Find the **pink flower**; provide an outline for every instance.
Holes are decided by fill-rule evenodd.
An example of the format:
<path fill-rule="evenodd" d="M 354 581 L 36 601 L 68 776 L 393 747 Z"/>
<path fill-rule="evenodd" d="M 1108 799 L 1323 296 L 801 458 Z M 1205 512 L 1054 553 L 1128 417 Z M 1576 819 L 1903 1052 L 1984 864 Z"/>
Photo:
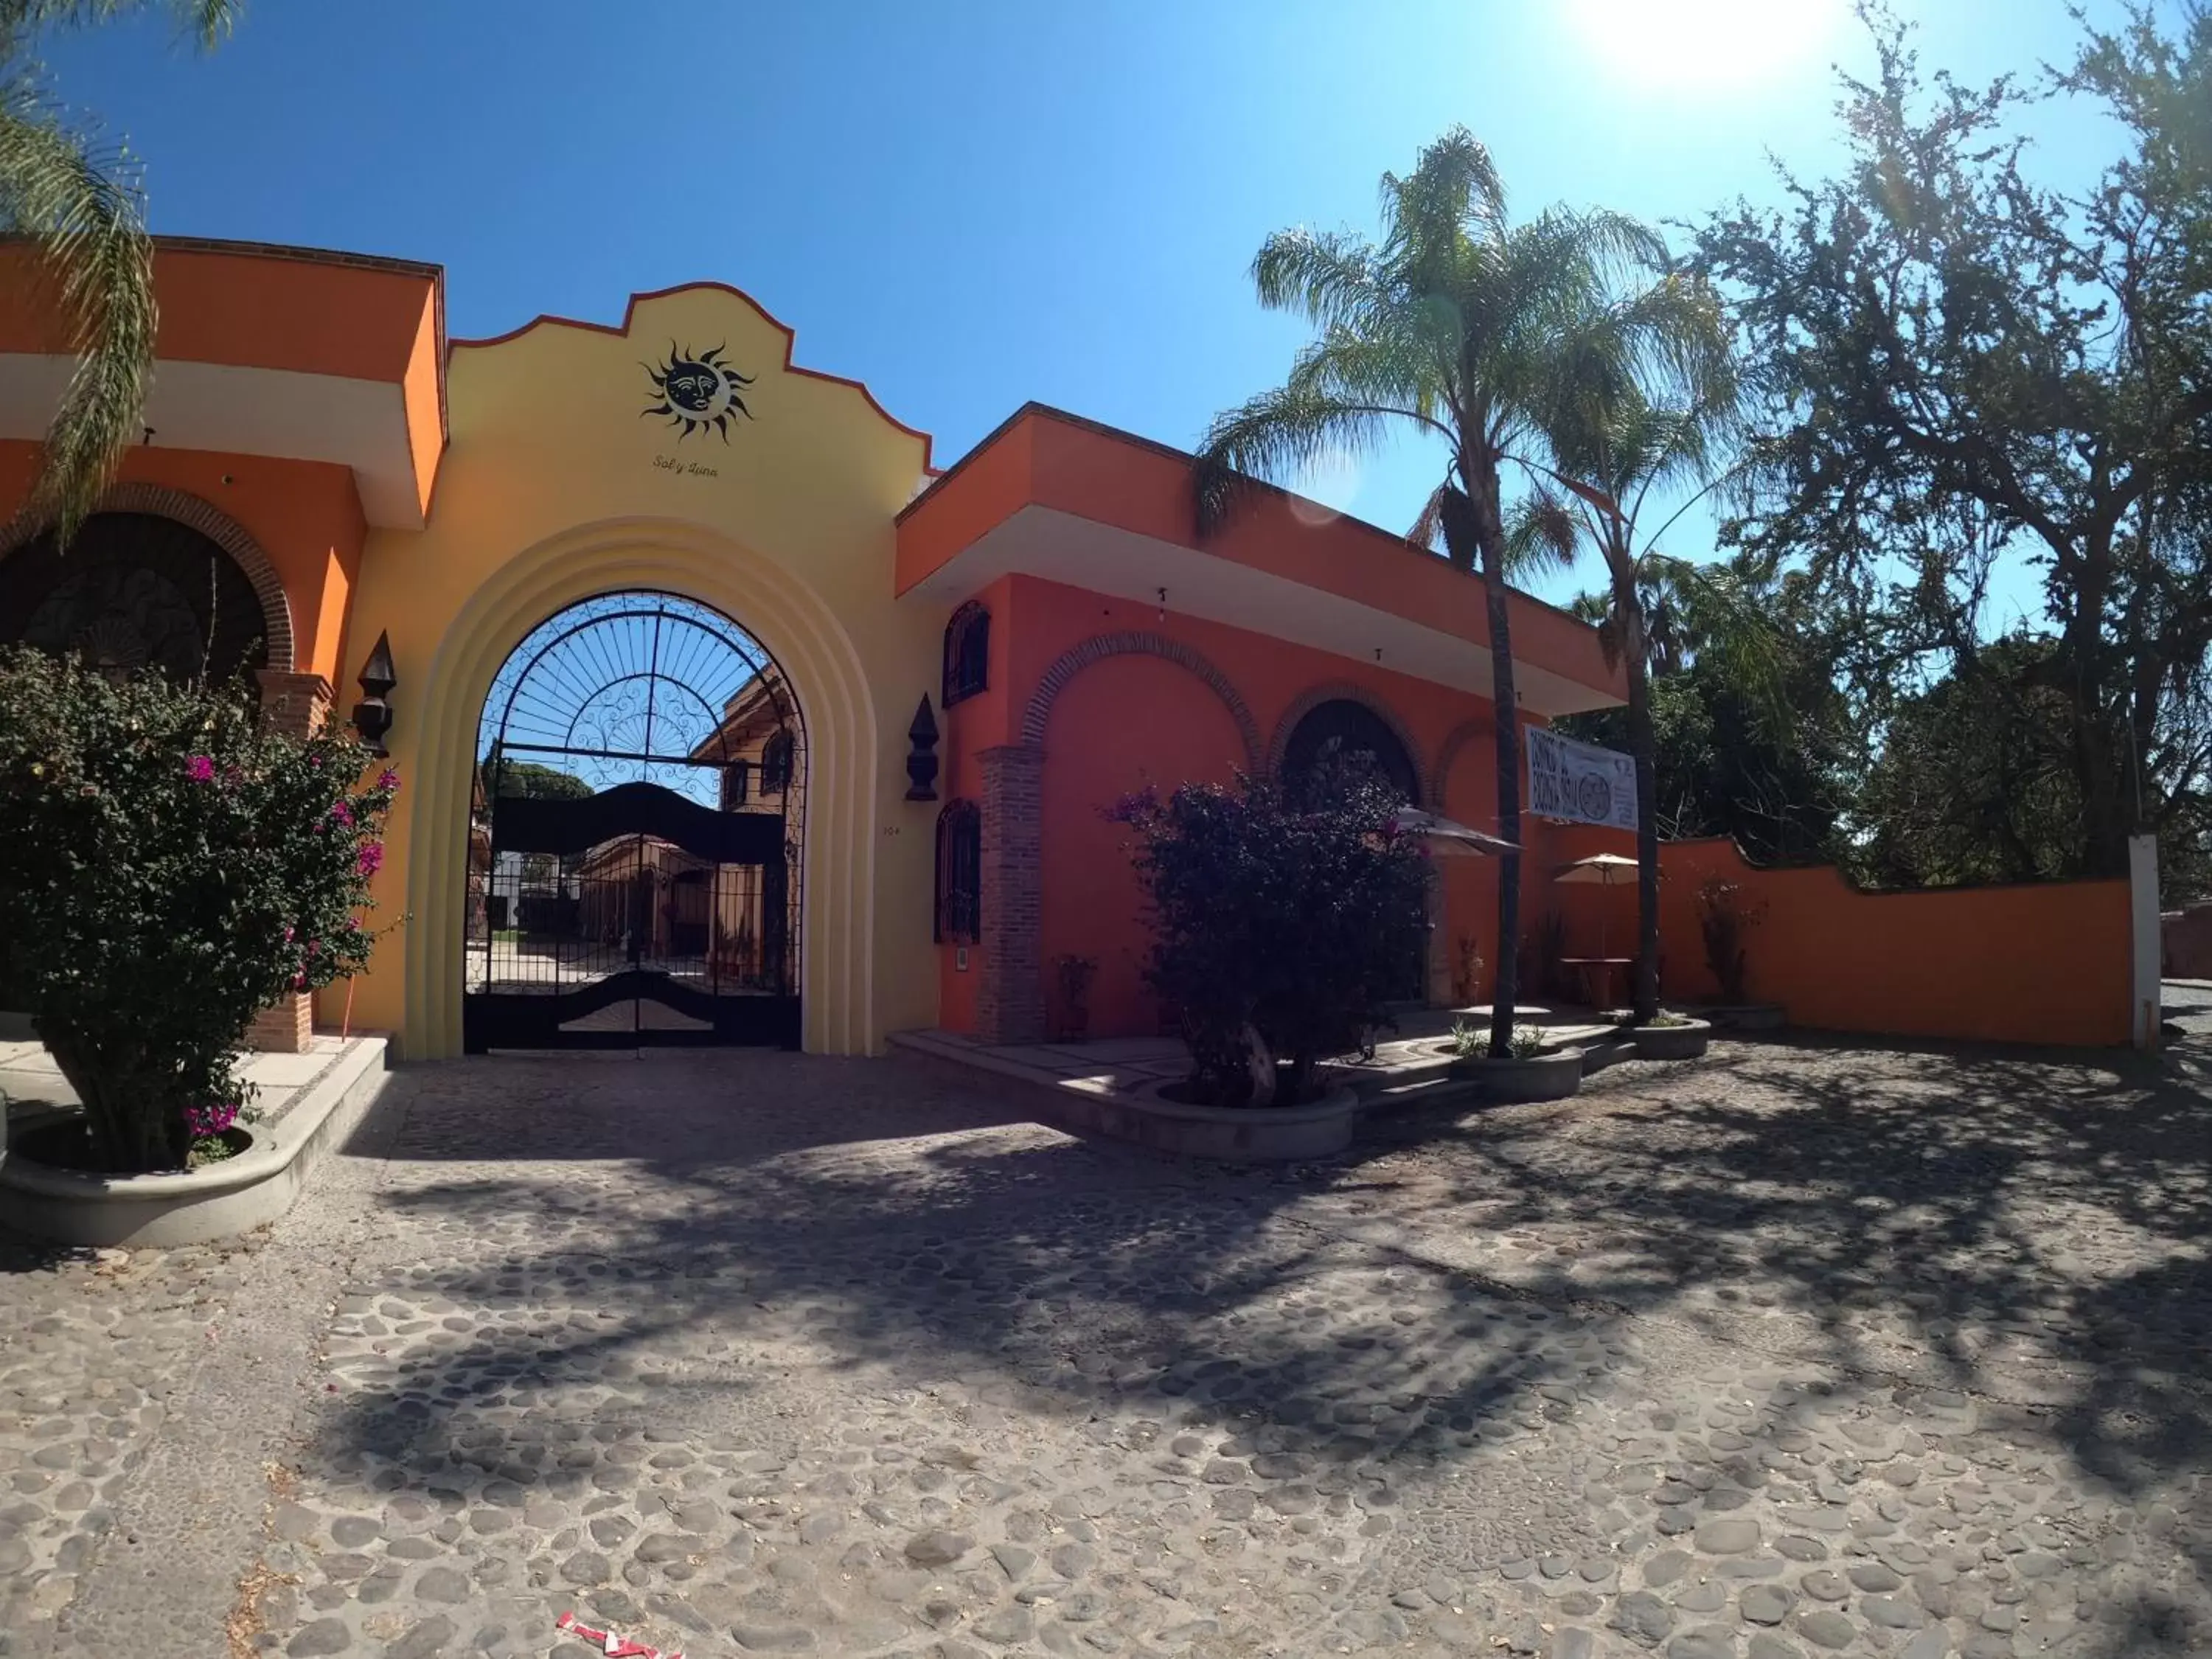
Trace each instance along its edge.
<path fill-rule="evenodd" d="M 216 1102 L 204 1104 L 186 1105 L 181 1110 L 189 1133 L 195 1139 L 219 1134 L 230 1127 L 239 1115 L 240 1103 L 232 1102 Z"/>
<path fill-rule="evenodd" d="M 187 764 L 188 778 L 196 782 L 206 783 L 213 781 L 215 774 L 214 762 L 210 756 L 196 755 L 189 758 Z"/>
<path fill-rule="evenodd" d="M 333 804 L 331 809 L 330 815 L 332 819 L 343 825 L 349 827 L 356 822 L 349 804 L 342 800 Z"/>
<path fill-rule="evenodd" d="M 381 866 L 383 851 L 380 842 L 369 842 L 362 844 L 358 850 L 356 857 L 358 872 L 365 876 L 374 876 Z"/>
<path fill-rule="evenodd" d="M 295 930 L 292 926 L 287 925 L 283 931 L 283 938 L 285 942 L 289 943 L 295 938 Z"/>
<path fill-rule="evenodd" d="M 380 773 L 377 781 L 377 788 L 395 792 L 400 787 L 400 777 L 395 769 L 387 768 Z"/>

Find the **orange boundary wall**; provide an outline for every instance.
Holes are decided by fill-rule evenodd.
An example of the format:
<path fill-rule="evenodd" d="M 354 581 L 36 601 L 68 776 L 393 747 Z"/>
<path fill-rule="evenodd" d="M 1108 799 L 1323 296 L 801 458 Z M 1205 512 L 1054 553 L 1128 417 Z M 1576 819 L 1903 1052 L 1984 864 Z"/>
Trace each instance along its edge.
<path fill-rule="evenodd" d="M 2130 1040 L 2131 932 L 2129 884 L 2122 879 L 1874 893 L 1856 889 L 1833 867 L 1754 869 L 1726 837 L 1662 844 L 1661 905 L 1662 992 L 1669 1000 L 1692 1003 L 1717 999 L 1719 990 L 1705 964 L 1697 893 L 1715 875 L 1740 884 L 1742 902 L 1766 908 L 1746 944 L 1752 998 L 1785 1005 L 1791 1024 L 1833 1030 L 2037 1044 L 2125 1045 Z M 1590 948 L 1602 915 L 1610 954 L 1633 954 L 1635 888 L 1553 886 L 1548 902 L 1567 918 L 1571 945 Z M 1631 838 L 1612 831 L 1562 829 L 1567 859 L 1601 851 L 1633 854 Z"/>

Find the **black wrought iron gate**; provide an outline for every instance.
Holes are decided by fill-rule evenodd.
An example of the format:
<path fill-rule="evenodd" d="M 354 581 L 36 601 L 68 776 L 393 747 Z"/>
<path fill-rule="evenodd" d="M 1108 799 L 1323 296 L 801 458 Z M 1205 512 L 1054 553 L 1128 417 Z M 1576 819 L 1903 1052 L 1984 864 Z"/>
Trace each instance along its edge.
<path fill-rule="evenodd" d="M 483 725 L 489 740 L 471 821 L 463 1040 L 468 1051 L 698 1043 L 799 1044 L 799 817 L 803 808 L 804 748 L 795 707 L 767 654 L 719 614 L 667 596 L 629 594 L 589 603 L 549 622 L 520 647 L 488 700 Z"/>

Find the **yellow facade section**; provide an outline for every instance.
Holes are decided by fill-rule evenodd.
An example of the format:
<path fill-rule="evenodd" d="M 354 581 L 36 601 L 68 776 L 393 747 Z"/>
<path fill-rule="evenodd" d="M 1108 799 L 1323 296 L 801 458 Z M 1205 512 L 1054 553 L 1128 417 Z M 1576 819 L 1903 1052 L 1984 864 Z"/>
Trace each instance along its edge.
<path fill-rule="evenodd" d="M 930 939 L 933 808 L 903 802 L 905 730 L 918 697 L 936 690 L 944 616 L 894 600 L 894 518 L 926 476 L 927 440 L 888 419 L 858 386 L 791 368 L 788 331 L 732 289 L 703 285 L 636 299 L 621 331 L 546 319 L 500 341 L 453 347 L 447 380 L 451 439 L 425 531 L 371 532 L 348 636 L 353 658 L 388 633 L 398 679 L 390 746 L 404 783 L 378 884 L 384 920 L 407 915 L 354 990 L 353 1024 L 395 1031 L 408 1059 L 459 1054 L 469 797 L 483 703 L 500 665 L 535 625 L 575 600 L 633 588 L 672 592 L 722 611 L 774 654 L 797 694 L 809 745 L 801 917 L 805 1048 L 832 1054 L 878 1052 L 888 1030 L 935 1023 L 937 970 Z M 717 427 L 670 414 L 654 374 L 718 347 L 745 407 Z"/>

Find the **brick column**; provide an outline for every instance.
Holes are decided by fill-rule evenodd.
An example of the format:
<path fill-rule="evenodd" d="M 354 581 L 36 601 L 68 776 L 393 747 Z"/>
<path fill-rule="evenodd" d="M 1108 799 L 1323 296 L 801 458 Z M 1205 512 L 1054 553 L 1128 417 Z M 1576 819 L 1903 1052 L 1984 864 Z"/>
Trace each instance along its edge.
<path fill-rule="evenodd" d="M 264 668 L 257 673 L 262 693 L 262 719 L 265 728 L 299 738 L 310 736 L 322 726 L 330 712 L 333 694 L 331 684 L 319 674 Z M 246 1037 L 249 1048 L 264 1052 L 297 1053 L 307 1050 L 313 1030 L 313 997 L 307 993 L 286 994 L 257 1015 Z"/>
<path fill-rule="evenodd" d="M 264 669 L 256 672 L 262 694 L 262 720 L 268 729 L 302 739 L 319 730 L 330 713 L 334 695 L 331 684 L 318 673 Z"/>
<path fill-rule="evenodd" d="M 1041 951 L 1041 790 L 1044 751 L 1034 744 L 1012 744 L 982 750 L 981 939 L 983 957 L 976 997 L 976 1036 L 988 1045 L 1042 1041 L 1046 1019 Z"/>

